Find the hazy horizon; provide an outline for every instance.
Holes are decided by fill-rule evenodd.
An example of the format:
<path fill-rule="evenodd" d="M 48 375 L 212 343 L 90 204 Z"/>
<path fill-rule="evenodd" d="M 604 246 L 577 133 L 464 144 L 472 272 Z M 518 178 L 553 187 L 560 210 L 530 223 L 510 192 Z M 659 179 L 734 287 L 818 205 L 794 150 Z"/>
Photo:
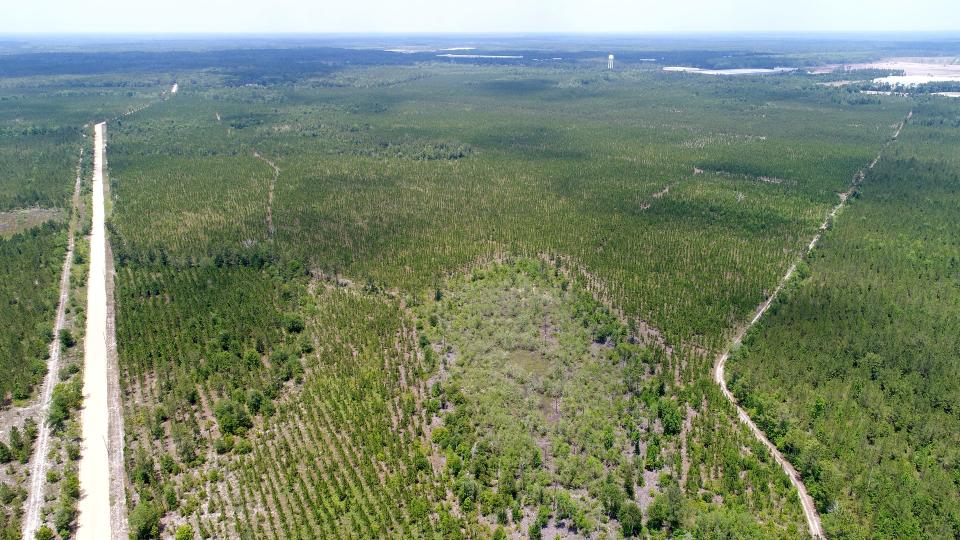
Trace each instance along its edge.
<path fill-rule="evenodd" d="M 199 3 L 186 0 L 171 0 L 158 8 L 154 3 L 107 0 L 65 5 L 57 0 L 40 0 L 9 5 L 0 26 L 0 34 L 118 34 L 122 35 L 328 34 L 576 34 L 843 33 L 960 33 L 960 11 L 952 0 L 918 0 L 908 7 L 895 0 L 877 0 L 866 6 L 858 0 L 815 0 L 806 3 L 736 0 L 720 3 L 704 0 L 690 0 L 651 5 L 637 4 L 622 0 L 599 0 L 588 3 L 577 0 L 528 0 L 517 4 L 508 0 L 491 0 L 483 4 L 454 7 L 438 0 L 413 0 L 401 3 L 382 0 L 359 0 L 354 2 L 319 5 L 299 0 L 283 0 L 267 3 L 246 0 Z"/>

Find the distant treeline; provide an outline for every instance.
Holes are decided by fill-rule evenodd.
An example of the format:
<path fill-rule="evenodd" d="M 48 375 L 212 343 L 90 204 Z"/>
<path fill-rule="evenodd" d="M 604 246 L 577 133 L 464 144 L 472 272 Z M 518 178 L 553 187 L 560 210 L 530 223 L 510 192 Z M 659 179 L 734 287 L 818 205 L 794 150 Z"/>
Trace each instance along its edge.
<path fill-rule="evenodd" d="M 154 72 L 212 69 L 228 75 L 232 84 L 276 84 L 324 74 L 347 66 L 368 65 L 398 65 L 432 61 L 466 62 L 477 64 L 506 64 L 539 65 L 544 59 L 562 63 L 573 63 L 590 59 L 605 58 L 609 51 L 519 50 L 471 50 L 470 55 L 511 56 L 523 58 L 441 58 L 434 52 L 399 53 L 373 49 L 350 49 L 331 47 L 310 47 L 306 48 L 274 48 L 185 51 L 154 51 L 52 52 L 17 54 L 0 56 L 0 71 L 8 77 L 70 75 L 87 75 L 148 70 Z M 707 69 L 796 67 L 810 62 L 798 57 L 788 57 L 768 52 L 699 50 L 661 51 L 616 51 L 617 62 L 629 64 L 652 62 L 673 65 L 695 66 Z"/>

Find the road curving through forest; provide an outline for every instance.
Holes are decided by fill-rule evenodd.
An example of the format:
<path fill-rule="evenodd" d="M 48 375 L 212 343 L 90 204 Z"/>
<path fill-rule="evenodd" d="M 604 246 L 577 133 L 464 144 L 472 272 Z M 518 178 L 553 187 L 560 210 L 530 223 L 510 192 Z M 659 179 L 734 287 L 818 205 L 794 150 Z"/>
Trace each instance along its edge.
<path fill-rule="evenodd" d="M 739 329 L 716 360 L 714 366 L 714 378 L 726 399 L 735 407 L 739 418 L 749 429 L 754 436 L 758 440 L 767 448 L 789 478 L 792 485 L 796 488 L 810 533 L 813 538 L 826 538 L 815 504 L 798 472 L 743 409 L 727 386 L 725 375 L 725 365 L 732 350 L 739 346 L 747 332 L 760 320 L 792 277 L 799 262 L 813 251 L 837 214 L 844 206 L 863 180 L 867 169 L 873 169 L 882 156 L 884 149 L 898 139 L 903 128 L 912 115 L 912 111 L 898 125 L 894 133 L 866 168 L 856 172 L 848 190 L 840 195 L 840 200 L 827 215 L 805 250 L 789 268 L 781 279 L 776 288 L 756 309 L 750 322 Z"/>

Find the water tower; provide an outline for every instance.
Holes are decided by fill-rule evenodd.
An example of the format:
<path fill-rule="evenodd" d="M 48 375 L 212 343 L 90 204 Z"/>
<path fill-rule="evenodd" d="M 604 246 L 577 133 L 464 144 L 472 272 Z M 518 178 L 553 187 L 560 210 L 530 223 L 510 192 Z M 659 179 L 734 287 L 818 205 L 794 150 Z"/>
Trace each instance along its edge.
<path fill-rule="evenodd" d="M 614 56 L 615 55 L 611 54 L 608 56 L 607 69 L 612 70 L 614 65 Z"/>

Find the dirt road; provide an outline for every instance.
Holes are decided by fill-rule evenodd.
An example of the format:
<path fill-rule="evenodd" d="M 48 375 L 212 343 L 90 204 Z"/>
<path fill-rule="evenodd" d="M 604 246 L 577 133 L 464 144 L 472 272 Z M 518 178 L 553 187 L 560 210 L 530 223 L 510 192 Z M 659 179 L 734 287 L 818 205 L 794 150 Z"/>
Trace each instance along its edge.
<path fill-rule="evenodd" d="M 827 215 L 801 257 L 791 265 L 772 294 L 757 307 L 749 323 L 740 328 L 723 352 L 717 357 L 714 367 L 714 378 L 727 400 L 735 406 L 739 418 L 759 441 L 768 449 L 789 478 L 792 484 L 797 490 L 811 536 L 815 538 L 825 538 L 820 518 L 813 501 L 797 471 L 792 465 L 769 440 L 739 404 L 727 386 L 725 378 L 725 365 L 732 350 L 739 346 L 747 332 L 759 321 L 794 274 L 798 261 L 813 251 L 832 221 L 853 194 L 866 175 L 863 169 L 855 174 L 848 190 L 840 195 L 840 200 Z M 912 110 L 904 120 L 899 123 L 894 133 L 866 168 L 872 169 L 880 159 L 885 148 L 897 140 L 905 124 L 912 116 Z"/>
<path fill-rule="evenodd" d="M 61 346 L 59 335 L 65 324 L 65 310 L 69 295 L 70 281 L 70 274 L 75 244 L 73 224 L 71 224 L 68 235 L 68 244 L 61 275 L 59 297 L 53 332 L 54 337 L 49 348 L 50 357 L 47 363 L 47 373 L 41 391 L 38 407 L 38 418 L 39 431 L 30 466 L 30 479 L 27 498 L 25 503 L 23 525 L 23 539 L 33 539 L 40 524 L 40 516 L 44 499 L 44 489 L 46 482 L 50 437 L 50 430 L 46 420 L 54 388 L 57 382 L 60 365 Z M 81 180 L 81 167 L 78 162 L 74 191 L 74 201 L 79 195 Z M 81 149 L 80 161 L 84 151 Z"/>
<path fill-rule="evenodd" d="M 79 476 L 81 488 L 81 498 L 78 505 L 79 515 L 76 539 L 102 540 L 112 538 L 110 498 L 110 470 L 108 446 L 109 417 L 107 371 L 107 321 L 105 220 L 103 173 L 105 122 L 95 125 L 95 144 L 92 205 L 92 226 L 90 240 L 90 262 L 87 294 L 88 298 L 86 335 L 85 341 L 83 390 L 84 406 L 81 416 L 82 436 L 82 454 L 80 459 Z"/>
<path fill-rule="evenodd" d="M 254 157 L 263 161 L 273 169 L 274 175 L 268 189 L 267 214 L 267 223 L 269 238 L 272 239 L 275 234 L 275 227 L 274 227 L 272 210 L 276 183 L 280 174 L 280 170 L 274 162 L 264 157 L 256 151 L 253 152 Z"/>

